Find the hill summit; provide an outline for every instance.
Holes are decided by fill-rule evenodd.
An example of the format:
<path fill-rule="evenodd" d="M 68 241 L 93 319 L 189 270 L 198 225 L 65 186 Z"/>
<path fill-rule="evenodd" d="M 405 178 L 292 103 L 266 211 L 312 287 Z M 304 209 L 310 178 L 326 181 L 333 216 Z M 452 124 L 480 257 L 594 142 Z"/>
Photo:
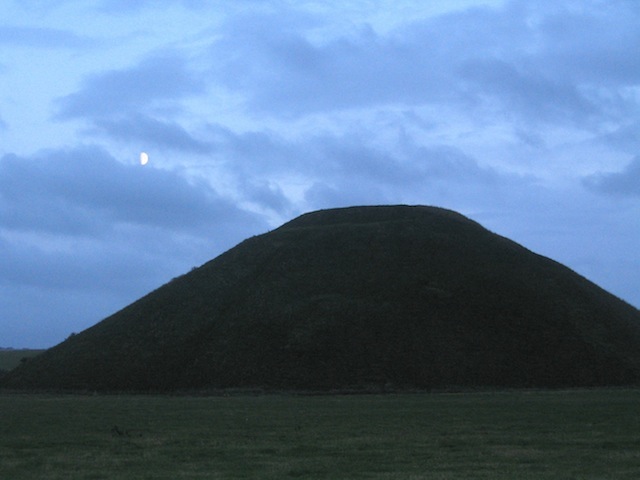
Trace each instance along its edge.
<path fill-rule="evenodd" d="M 375 206 L 325 210 L 305 214 L 270 232 L 249 239 L 191 272 L 175 279 L 104 320 L 23 364 L 2 379 L 3 386 L 13 388 L 43 388 L 109 391 L 169 391 L 199 389 L 252 388 L 287 390 L 341 390 L 426 389 L 456 387 L 566 387 L 634 384 L 640 379 L 640 312 L 559 263 L 536 254 L 453 211 L 425 206 Z"/>

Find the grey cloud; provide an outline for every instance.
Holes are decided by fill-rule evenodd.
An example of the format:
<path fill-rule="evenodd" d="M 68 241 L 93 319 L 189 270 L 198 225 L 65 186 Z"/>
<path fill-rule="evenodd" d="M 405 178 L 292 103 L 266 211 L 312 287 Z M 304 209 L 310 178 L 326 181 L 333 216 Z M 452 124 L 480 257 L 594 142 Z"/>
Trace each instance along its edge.
<path fill-rule="evenodd" d="M 273 211 L 281 215 L 289 215 L 293 210 L 293 206 L 281 189 L 276 183 L 263 180 L 253 179 L 246 182 L 242 187 L 243 193 L 248 200 L 262 207 Z"/>
<path fill-rule="evenodd" d="M 251 132 L 239 134 L 223 130 L 216 142 L 222 154 L 233 160 L 231 166 L 242 177 L 257 175 L 263 176 L 289 174 L 326 179 L 343 177 L 361 180 L 366 179 L 395 188 L 438 179 L 461 183 L 487 183 L 495 180 L 499 176 L 490 169 L 479 167 L 476 161 L 456 148 L 443 145 L 421 146 L 408 134 L 401 135 L 396 143 L 387 147 L 375 146 L 376 131 L 363 127 L 358 130 L 339 135 L 327 133 L 320 133 L 294 141 L 288 141 L 274 134 Z"/>
<path fill-rule="evenodd" d="M 59 319 L 62 326 L 84 322 L 84 328 L 190 268 L 201 264 L 250 235 L 267 231 L 268 225 L 261 217 L 246 211 L 219 195 L 206 184 L 187 180 L 175 172 L 158 170 L 148 165 L 144 167 L 124 165 L 96 146 L 75 149 L 44 152 L 30 157 L 7 155 L 0 159 L 0 258 L 0 306 L 3 312 L 16 312 L 15 322 L 44 322 L 54 328 L 56 312 L 74 310 L 73 323 L 67 317 Z M 58 297 L 66 299 L 65 308 L 59 306 L 48 316 L 45 309 L 21 308 L 18 301 L 35 296 L 48 304 Z"/>
<path fill-rule="evenodd" d="M 139 11 L 150 7 L 169 6 L 173 4 L 179 4 L 185 7 L 190 8 L 198 9 L 203 7 L 207 4 L 205 0 L 138 0 L 134 1 L 124 0 L 102 0 L 100 3 L 100 9 L 108 13 L 123 14 L 127 14 L 133 11 Z"/>
<path fill-rule="evenodd" d="M 232 172 L 243 178 L 259 177 L 277 172 L 298 172 L 305 169 L 310 160 L 310 152 L 311 147 L 306 139 L 302 143 L 287 141 L 276 134 L 268 131 L 250 131 L 239 133 L 220 125 L 213 124 L 208 127 L 208 143 L 214 145 L 222 163 Z"/>
<path fill-rule="evenodd" d="M 93 235 L 115 224 L 131 224 L 160 228 L 172 231 L 196 232 L 210 229 L 212 224 L 229 223 L 256 225 L 256 220 L 219 195 L 204 183 L 195 184 L 172 172 L 138 166 L 129 166 L 119 163 L 102 149 L 86 147 L 73 150 L 46 152 L 32 158 L 23 158 L 11 155 L 3 157 L 0 162 L 0 226 L 18 230 Z"/>
<path fill-rule="evenodd" d="M 474 159 L 454 148 L 443 146 L 424 147 L 408 144 L 395 156 L 386 152 L 378 152 L 366 147 L 359 149 L 353 146 L 333 157 L 335 162 L 325 175 L 316 175 L 316 180 L 305 193 L 305 198 L 312 208 L 326 208 L 332 206 L 346 206 L 352 204 L 375 203 L 445 203 L 452 207 L 462 199 L 483 198 L 490 194 L 494 195 L 508 183 L 523 183 L 522 179 L 517 179 L 501 176 L 489 169 L 481 168 Z"/>
<path fill-rule="evenodd" d="M 635 1 L 618 0 L 599 4 L 589 2 L 581 8 L 552 13 L 544 17 L 539 26 L 542 40 L 539 67 L 571 81 L 588 81 L 603 85 L 617 84 L 628 85 L 637 84 L 640 79 L 640 65 L 633 53 L 640 51 L 640 9 Z M 540 63 L 544 58 L 546 65 Z"/>
<path fill-rule="evenodd" d="M 529 119 L 551 120 L 564 118 L 581 121 L 585 116 L 595 114 L 597 110 L 578 90 L 575 85 L 568 84 L 559 79 L 549 79 L 541 76 L 536 72 L 528 72 L 520 71 L 514 66 L 499 60 L 470 61 L 460 69 L 461 77 L 470 83 L 468 92 L 475 90 L 476 95 L 489 95 L 501 103 L 504 109 L 519 113 Z"/>
<path fill-rule="evenodd" d="M 390 186 L 404 186 L 436 180 L 444 180 L 456 183 L 484 183 L 496 178 L 492 170 L 479 168 L 475 160 L 453 147 L 441 145 L 423 146 L 416 144 L 412 138 L 405 134 L 391 151 L 368 146 L 365 142 L 353 140 L 347 137 L 322 138 L 317 140 L 322 156 L 333 161 L 336 167 L 335 172 L 338 176 L 345 175 L 357 178 L 369 177 Z M 319 165 L 318 173 L 325 169 L 327 165 Z M 373 139 L 373 131 L 369 134 Z"/>
<path fill-rule="evenodd" d="M 313 166 L 316 174 L 323 176 L 339 177 L 346 176 L 360 180 L 367 179 L 391 185 L 401 185 L 415 181 L 417 171 L 420 167 L 408 162 L 402 161 L 397 154 L 371 147 L 364 142 L 346 137 L 334 137 L 324 136 L 314 140 L 318 152 L 317 161 Z"/>
<path fill-rule="evenodd" d="M 205 241 L 191 236 L 158 231 L 152 228 L 138 229 L 126 229 L 118 235 L 110 235 L 88 240 L 76 238 L 69 242 L 49 236 L 28 237 L 27 242 L 19 235 L 8 233 L 0 228 L 0 255 L 3 260 L 0 264 L 0 309 L 7 324 L 3 325 L 4 339 L 12 331 L 19 330 L 23 325 L 31 323 L 31 336 L 43 334 L 43 345 L 50 346 L 53 336 L 63 340 L 70 332 L 84 329 L 178 275 L 187 272 L 189 268 L 202 263 L 229 246 L 228 242 L 243 238 L 250 232 L 234 230 L 228 239 L 221 242 L 213 235 Z M 222 224 L 218 227 L 232 231 L 233 225 Z M 12 239 L 3 243 L 2 238 Z M 30 345 L 36 338 L 29 338 Z"/>
<path fill-rule="evenodd" d="M 431 56 L 424 55 L 425 48 L 381 38 L 370 29 L 365 29 L 350 38 L 342 38 L 323 46 L 316 46 L 306 39 L 303 33 L 289 28 L 281 28 L 277 19 L 256 17 L 244 18 L 245 24 L 234 23 L 232 35 L 214 45 L 215 71 L 217 77 L 231 89 L 247 89 L 252 105 L 271 113 L 299 114 L 305 112 L 398 101 L 411 102 L 429 96 L 446 95 L 446 90 L 441 87 L 443 73 Z"/>
<path fill-rule="evenodd" d="M 93 121 L 96 133 L 102 133 L 114 139 L 120 140 L 141 142 L 147 145 L 151 145 L 170 148 L 179 151 L 200 154 L 210 153 L 215 148 L 212 144 L 195 138 L 181 126 L 177 123 L 164 121 L 140 114 L 133 114 L 125 116 L 110 118 L 98 118 Z"/>
<path fill-rule="evenodd" d="M 119 115 L 153 105 L 157 102 L 171 102 L 187 96 L 203 92 L 205 86 L 189 69 L 184 58 L 172 53 L 146 59 L 136 66 L 126 69 L 109 71 L 86 78 L 80 91 L 58 99 L 58 110 L 56 119 L 93 118 L 111 115 Z"/>
<path fill-rule="evenodd" d="M 77 291 L 64 296 L 59 290 L 15 285 L 5 285 L 0 291 L 0 310 L 4 316 L 1 322 L 3 343 L 20 347 L 47 348 L 64 340 L 73 332 L 78 332 L 93 325 L 103 318 L 126 305 L 122 301 L 102 292 L 87 292 Z M 124 297 L 132 300 L 136 297 Z"/>
<path fill-rule="evenodd" d="M 619 172 L 607 173 L 603 173 L 592 175 L 584 179 L 584 184 L 589 188 L 600 193 L 630 196 L 640 196 L 640 155 L 638 155 L 627 165 L 625 169 Z"/>
<path fill-rule="evenodd" d="M 376 131 L 362 127 L 356 131 L 338 135 L 325 133 L 289 141 L 274 134 L 251 132 L 236 134 L 222 128 L 216 128 L 216 141 L 220 156 L 228 159 L 228 171 L 234 174 L 237 182 L 247 200 L 283 215 L 295 214 L 300 205 L 285 196 L 279 182 L 289 183 L 291 179 L 300 186 L 306 208 L 311 209 L 369 203 L 436 202 L 462 198 L 466 195 L 478 199 L 494 193 L 508 183 L 524 185 L 525 179 L 501 174 L 489 168 L 480 166 L 474 158 L 453 147 L 444 145 L 422 146 L 407 133 L 398 136 L 397 142 L 386 146 L 376 145 Z"/>
<path fill-rule="evenodd" d="M 54 48 L 74 48 L 91 46 L 96 44 L 95 40 L 88 37 L 76 35 L 75 33 L 65 30 L 51 28 L 37 27 L 11 26 L 0 26 L 0 44 L 15 46 L 31 47 L 51 49 Z"/>
<path fill-rule="evenodd" d="M 315 181 L 305 192 L 305 200 L 310 206 L 310 210 L 329 208 L 345 207 L 357 205 L 369 205 L 380 204 L 401 203 L 403 202 L 398 200 L 398 196 L 390 193 L 380 185 L 375 185 L 365 181 L 347 181 L 337 178 L 335 182 L 329 181 Z"/>
<path fill-rule="evenodd" d="M 613 131 L 606 134 L 601 137 L 601 140 L 608 144 L 620 149 L 631 154 L 640 151 L 640 121 L 634 121 L 632 122 L 621 126 Z"/>
<path fill-rule="evenodd" d="M 201 264 L 250 235 L 265 232 L 269 226 L 260 216 L 247 212 L 219 195 L 206 184 L 187 180 L 175 172 L 158 170 L 149 165 L 144 167 L 121 164 L 105 151 L 94 146 L 67 150 L 47 151 L 28 157 L 6 155 L 0 159 L 0 259 L 0 310 L 4 315 L 5 340 L 13 335 L 13 342 L 19 342 L 21 325 L 32 324 L 29 330 L 45 331 L 43 345 L 50 346 L 53 337 L 63 338 L 71 332 L 83 329 L 192 267 Z M 27 341 L 32 345 L 38 340 L 32 331 Z"/>
<path fill-rule="evenodd" d="M 585 116 L 600 116 L 613 107 L 611 96 L 594 94 L 600 88 L 617 88 L 625 85 L 620 70 L 625 72 L 625 78 L 634 79 L 639 68 L 635 53 L 638 50 L 639 22 L 628 19 L 629 8 L 618 1 L 607 7 L 591 4 L 584 8 L 581 17 L 572 14 L 572 6 L 553 2 L 508 2 L 504 8 L 479 8 L 414 22 L 383 35 L 365 26 L 352 33 L 320 44 L 307 38 L 309 21 L 293 27 L 290 18 L 255 15 L 234 20 L 212 47 L 212 69 L 215 78 L 230 89 L 246 95 L 249 108 L 276 116 L 301 114 L 387 104 L 412 104 L 410 105 L 448 103 L 468 110 L 482 105 L 488 98 L 493 102 L 494 111 L 540 121 L 582 121 Z M 554 43 L 561 35 L 563 21 L 575 24 L 572 28 L 583 29 L 577 44 L 563 44 L 561 51 L 554 50 Z M 608 32 L 619 19 L 624 33 L 607 33 L 609 41 L 598 42 L 589 32 L 594 24 L 598 31 Z M 638 16 L 637 11 L 629 16 L 633 20 Z M 621 102 L 614 101 L 616 108 L 621 108 Z"/>
<path fill-rule="evenodd" d="M 62 290 L 97 291 L 102 290 L 122 293 L 132 288 L 139 282 L 147 283 L 148 279 L 155 278 L 162 274 L 162 268 L 155 257 L 160 251 L 151 238 L 144 242 L 140 239 L 130 237 L 128 242 L 119 243 L 113 239 L 110 243 L 97 241 L 87 242 L 75 241 L 72 249 L 63 249 L 52 251 L 51 247 L 47 248 L 16 242 L 3 242 L 2 249 L 8 253 L 0 266 L 0 283 L 7 285 L 17 285 Z M 132 271 L 136 272 L 135 278 L 130 275 Z M 170 243 L 172 239 L 164 239 Z"/>
<path fill-rule="evenodd" d="M 496 185 L 520 179 L 508 177 L 487 167 L 480 166 L 476 160 L 459 149 L 445 145 L 422 145 L 411 134 L 400 129 L 395 140 L 381 145 L 377 141 L 379 133 L 376 129 L 363 125 L 340 134 L 321 132 L 287 140 L 273 132 L 250 132 L 236 133 L 219 126 L 210 127 L 210 136 L 216 147 L 216 156 L 234 178 L 246 199 L 279 213 L 293 211 L 287 204 L 293 201 L 281 195 L 288 190 L 283 186 L 292 182 L 308 189 L 306 198 L 312 208 L 330 207 L 333 200 L 336 205 L 344 205 L 351 201 L 399 202 L 398 195 L 419 199 L 423 191 L 438 192 L 454 189 L 483 191 L 487 193 Z"/>

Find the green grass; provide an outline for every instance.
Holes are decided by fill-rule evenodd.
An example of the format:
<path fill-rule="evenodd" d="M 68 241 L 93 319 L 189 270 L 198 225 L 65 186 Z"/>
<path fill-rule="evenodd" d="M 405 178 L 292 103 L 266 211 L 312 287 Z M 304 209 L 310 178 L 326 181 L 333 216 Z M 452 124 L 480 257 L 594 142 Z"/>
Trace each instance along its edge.
<path fill-rule="evenodd" d="M 639 390 L 603 390 L 370 396 L 243 396 L 215 397 L 0 395 L 0 478 L 21 479 L 285 479 L 289 478 L 342 479 L 640 479 L 640 441 Z M 113 430 L 117 425 L 123 436 Z"/>

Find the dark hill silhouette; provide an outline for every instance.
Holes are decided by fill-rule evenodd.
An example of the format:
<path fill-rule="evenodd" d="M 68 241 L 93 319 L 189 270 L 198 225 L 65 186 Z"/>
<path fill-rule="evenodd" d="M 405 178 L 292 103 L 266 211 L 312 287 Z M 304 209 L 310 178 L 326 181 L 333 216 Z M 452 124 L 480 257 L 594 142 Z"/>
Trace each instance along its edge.
<path fill-rule="evenodd" d="M 431 207 L 383 206 L 324 210 L 303 215 L 271 232 L 247 240 L 213 260 L 172 281 L 82 333 L 73 336 L 6 375 L 2 385 L 13 388 L 36 388 L 147 391 L 172 391 L 186 389 L 247 388 L 314 390 L 473 387 L 567 387 L 634 384 L 640 379 L 640 312 L 562 265 L 538 255 L 452 211 Z"/>

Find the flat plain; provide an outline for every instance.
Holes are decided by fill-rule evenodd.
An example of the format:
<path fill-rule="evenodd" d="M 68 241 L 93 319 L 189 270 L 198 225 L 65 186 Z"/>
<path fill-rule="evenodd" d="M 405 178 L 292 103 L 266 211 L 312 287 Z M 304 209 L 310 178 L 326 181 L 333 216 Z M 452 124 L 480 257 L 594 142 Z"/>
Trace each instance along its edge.
<path fill-rule="evenodd" d="M 591 390 L 315 396 L 273 395 L 192 396 L 0 394 L 0 479 L 284 479 L 288 478 L 337 479 L 640 479 L 640 389 L 596 389 Z"/>

